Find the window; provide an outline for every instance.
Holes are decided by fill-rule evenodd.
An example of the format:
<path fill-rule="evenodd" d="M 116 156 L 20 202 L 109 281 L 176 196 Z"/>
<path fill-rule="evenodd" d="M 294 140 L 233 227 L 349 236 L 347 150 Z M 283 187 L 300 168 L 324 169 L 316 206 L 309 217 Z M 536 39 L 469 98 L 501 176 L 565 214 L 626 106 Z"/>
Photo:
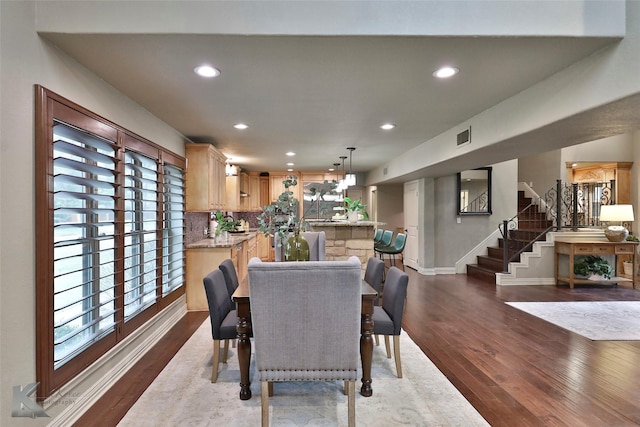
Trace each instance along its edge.
<path fill-rule="evenodd" d="M 36 173 L 37 269 L 37 373 L 42 393 L 47 396 L 77 374 L 146 321 L 184 293 L 184 159 L 109 122 L 42 88 L 37 86 Z"/>

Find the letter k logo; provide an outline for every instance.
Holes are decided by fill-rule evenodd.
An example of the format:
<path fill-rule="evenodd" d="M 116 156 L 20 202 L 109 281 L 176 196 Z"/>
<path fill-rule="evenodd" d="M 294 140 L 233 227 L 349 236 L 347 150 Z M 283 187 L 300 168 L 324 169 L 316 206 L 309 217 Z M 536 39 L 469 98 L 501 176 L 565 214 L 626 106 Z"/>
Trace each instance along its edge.
<path fill-rule="evenodd" d="M 34 401 L 30 397 L 37 389 L 40 383 L 35 383 L 27 384 L 24 388 L 20 386 L 13 386 L 12 417 L 29 417 L 33 418 L 40 417 L 49 417 L 41 406 Z"/>

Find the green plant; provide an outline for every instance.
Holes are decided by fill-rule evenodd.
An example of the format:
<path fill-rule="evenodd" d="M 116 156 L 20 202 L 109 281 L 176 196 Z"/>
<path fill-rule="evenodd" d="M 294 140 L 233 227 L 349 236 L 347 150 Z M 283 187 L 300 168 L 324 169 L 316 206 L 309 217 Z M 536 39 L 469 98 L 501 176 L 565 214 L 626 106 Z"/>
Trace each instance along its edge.
<path fill-rule="evenodd" d="M 356 200 L 353 200 L 348 197 L 344 197 L 345 209 L 347 214 L 351 212 L 361 212 L 365 219 L 369 219 L 368 213 L 365 209 L 366 205 L 362 204 L 360 199 Z"/>
<path fill-rule="evenodd" d="M 299 214 L 299 202 L 293 195 L 291 188 L 297 186 L 298 182 L 297 177 L 291 175 L 282 181 L 285 189 L 279 196 L 277 200 L 271 204 L 262 207 L 262 211 L 257 218 L 259 226 L 259 231 L 270 237 L 279 236 L 279 242 L 285 242 L 290 234 L 301 231 L 306 227 L 305 212 L 301 217 Z M 320 191 L 315 187 L 311 187 L 309 191 L 316 200 L 322 200 L 326 194 L 333 192 L 336 186 L 335 182 L 329 183 L 326 179 L 323 184 L 331 184 L 329 190 L 323 187 Z"/>
<path fill-rule="evenodd" d="M 640 240 L 638 237 L 631 233 L 627 236 L 626 241 L 636 242 L 639 242 Z"/>
<path fill-rule="evenodd" d="M 224 216 L 219 210 L 214 213 L 214 218 L 217 223 L 217 227 L 215 231 L 215 235 L 218 236 L 223 231 L 234 231 L 239 224 L 239 221 L 236 221 L 229 217 Z"/>
<path fill-rule="evenodd" d="M 574 263 L 574 275 L 587 276 L 591 274 L 599 275 L 607 279 L 611 278 L 613 271 L 613 267 L 606 260 L 599 256 L 591 255 L 586 255 L 588 256 L 577 257 Z"/>

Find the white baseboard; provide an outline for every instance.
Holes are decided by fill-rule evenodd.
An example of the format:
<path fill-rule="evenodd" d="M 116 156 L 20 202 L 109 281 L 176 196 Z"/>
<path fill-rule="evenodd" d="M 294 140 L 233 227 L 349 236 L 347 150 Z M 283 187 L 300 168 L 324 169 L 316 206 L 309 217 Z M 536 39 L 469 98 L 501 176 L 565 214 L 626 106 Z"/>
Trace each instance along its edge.
<path fill-rule="evenodd" d="M 68 405 L 47 426 L 61 427 L 73 424 L 145 355 L 187 312 L 185 298 L 183 296 L 130 335 L 65 385 L 56 393 L 45 401 L 43 407 L 45 411 L 49 408 L 63 404 Z M 92 381 L 92 376 L 99 375 L 104 369 L 108 369 L 98 380 L 86 386 L 86 382 Z M 112 368 L 108 368 L 113 358 L 121 359 Z M 69 396 L 79 396 L 72 399 Z"/>

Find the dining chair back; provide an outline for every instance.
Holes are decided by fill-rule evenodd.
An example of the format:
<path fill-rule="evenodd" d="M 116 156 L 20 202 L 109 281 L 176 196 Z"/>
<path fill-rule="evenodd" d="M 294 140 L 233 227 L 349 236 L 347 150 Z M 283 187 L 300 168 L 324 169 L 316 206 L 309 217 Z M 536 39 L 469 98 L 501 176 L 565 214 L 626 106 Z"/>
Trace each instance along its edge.
<path fill-rule="evenodd" d="M 376 257 L 369 257 L 366 267 L 365 271 L 364 280 L 371 286 L 375 289 L 378 294 L 374 301 L 374 306 L 378 306 L 381 301 L 380 296 L 382 293 L 382 289 L 384 270 L 384 262 Z"/>
<path fill-rule="evenodd" d="M 239 285 L 239 282 L 236 269 L 231 259 L 225 259 L 220 263 L 219 268 L 222 271 L 225 281 L 229 296 L 231 297 Z"/>
<path fill-rule="evenodd" d="M 203 282 L 208 303 L 212 333 L 213 341 L 213 363 L 211 381 L 213 383 L 217 382 L 219 360 L 220 358 L 220 341 L 224 341 L 223 363 L 226 363 L 228 355 L 229 340 L 237 337 L 236 327 L 238 320 L 237 314 L 229 295 L 223 273 L 220 269 L 216 269 L 203 278 Z"/>
<path fill-rule="evenodd" d="M 397 373 L 398 378 L 402 378 L 402 372 L 400 356 L 400 336 L 402 329 L 402 321 L 407 292 L 408 279 L 408 275 L 396 267 L 391 267 L 386 276 L 382 298 L 382 306 L 374 306 L 373 320 L 374 322 L 373 334 L 378 335 L 384 335 L 387 358 L 391 358 L 389 336 L 394 336 L 394 355 Z"/>
<path fill-rule="evenodd" d="M 273 389 L 273 382 L 286 381 L 344 381 L 348 402 L 348 426 L 355 426 L 355 382 L 358 377 L 361 306 L 361 264 L 357 257 L 352 257 L 347 261 L 292 262 L 261 262 L 259 258 L 252 258 L 248 265 L 248 280 L 251 304 L 252 327 L 255 340 L 255 354 L 257 378 L 261 383 L 262 409 L 262 426 L 269 426 L 269 396 Z"/>

